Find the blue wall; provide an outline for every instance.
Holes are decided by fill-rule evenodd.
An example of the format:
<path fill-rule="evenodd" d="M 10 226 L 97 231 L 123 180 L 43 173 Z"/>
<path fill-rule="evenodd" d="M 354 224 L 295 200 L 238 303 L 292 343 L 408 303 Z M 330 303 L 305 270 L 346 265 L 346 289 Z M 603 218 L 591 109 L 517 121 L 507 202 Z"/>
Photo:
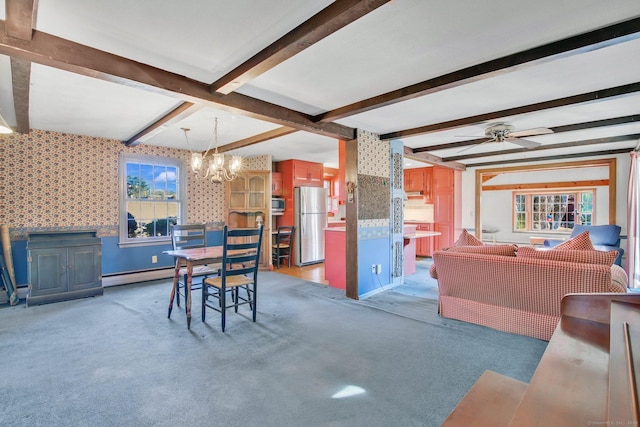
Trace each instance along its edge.
<path fill-rule="evenodd" d="M 360 296 L 379 289 L 387 285 L 391 282 L 390 277 L 390 241 L 388 237 L 383 238 L 359 240 L 358 245 L 358 295 Z M 371 268 L 372 264 L 382 264 L 382 273 L 378 275 L 372 273 Z"/>
<path fill-rule="evenodd" d="M 119 237 L 102 237 L 102 275 L 110 275 L 161 268 L 174 267 L 174 258 L 164 254 L 162 252 L 171 249 L 171 244 L 121 248 L 118 245 Z M 18 286 L 28 284 L 27 273 L 27 240 L 16 240 L 12 242 L 13 262 Z M 207 244 L 211 246 L 221 245 L 223 240 L 223 234 L 221 230 L 207 232 Z M 151 259 L 154 255 L 158 257 L 158 263 L 151 263 Z"/>

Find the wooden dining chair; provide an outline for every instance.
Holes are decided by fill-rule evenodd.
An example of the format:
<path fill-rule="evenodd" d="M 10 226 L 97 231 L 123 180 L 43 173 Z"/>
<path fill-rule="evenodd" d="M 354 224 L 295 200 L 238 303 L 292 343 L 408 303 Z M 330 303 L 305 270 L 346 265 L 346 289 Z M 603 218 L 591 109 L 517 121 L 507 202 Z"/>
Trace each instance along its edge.
<path fill-rule="evenodd" d="M 272 245 L 272 261 L 277 268 L 280 268 L 281 260 L 286 258 L 288 262 L 288 267 L 291 267 L 291 253 L 293 246 L 293 239 L 295 227 L 293 226 L 280 226 L 277 230 L 275 241 Z"/>
<path fill-rule="evenodd" d="M 223 332 L 225 331 L 226 317 L 226 309 L 233 307 L 237 314 L 239 305 L 249 304 L 252 314 L 253 323 L 256 321 L 257 307 L 257 283 L 263 225 L 257 228 L 229 229 L 228 225 L 224 227 L 223 241 L 223 257 L 222 266 L 219 277 L 206 278 L 203 283 L 202 292 L 202 322 L 206 320 L 206 309 L 210 308 L 221 313 L 221 327 Z M 227 303 L 227 292 L 231 292 L 231 301 Z M 246 291 L 246 297 L 239 292 L 240 287 Z"/>
<path fill-rule="evenodd" d="M 207 247 L 205 224 L 195 224 L 183 225 L 175 224 L 171 226 L 171 237 L 173 250 L 199 248 Z M 194 267 L 192 273 L 192 283 L 191 290 L 198 290 L 202 285 L 202 280 L 209 276 L 218 275 L 221 264 L 214 265 L 202 265 Z M 180 298 L 181 294 L 186 300 L 186 292 L 185 292 L 188 276 L 186 267 L 182 267 L 179 272 L 181 278 L 178 282 L 178 289 L 176 295 L 177 306 L 180 307 Z M 193 279 L 197 277 L 203 279 L 194 283 Z"/>

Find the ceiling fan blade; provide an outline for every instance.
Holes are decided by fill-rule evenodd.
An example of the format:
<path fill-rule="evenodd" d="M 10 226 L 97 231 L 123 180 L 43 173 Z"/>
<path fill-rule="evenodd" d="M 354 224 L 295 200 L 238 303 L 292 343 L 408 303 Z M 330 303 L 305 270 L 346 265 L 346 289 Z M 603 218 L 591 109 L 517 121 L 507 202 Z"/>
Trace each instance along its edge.
<path fill-rule="evenodd" d="M 510 137 L 506 139 L 507 141 L 525 148 L 529 149 L 537 147 L 541 145 L 541 143 L 540 143 L 526 139 Z"/>
<path fill-rule="evenodd" d="M 457 152 L 457 154 L 460 154 L 473 148 L 479 147 L 484 144 L 490 142 L 494 141 L 493 137 L 484 141 L 479 144 L 476 144 L 470 145 Z"/>
<path fill-rule="evenodd" d="M 535 128 L 519 131 L 513 132 L 509 132 L 509 137 L 517 138 L 522 137 L 541 135 L 554 133 L 554 131 L 548 128 L 545 128 L 541 127 L 539 128 Z"/>

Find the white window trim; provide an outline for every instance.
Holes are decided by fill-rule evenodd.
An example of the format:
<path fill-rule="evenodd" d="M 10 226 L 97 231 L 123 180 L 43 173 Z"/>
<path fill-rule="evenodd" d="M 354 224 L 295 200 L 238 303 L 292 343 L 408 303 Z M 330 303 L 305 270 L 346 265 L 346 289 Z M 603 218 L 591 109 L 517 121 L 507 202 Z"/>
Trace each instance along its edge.
<path fill-rule="evenodd" d="M 512 202 L 512 233 L 525 233 L 529 234 L 533 232 L 558 235 L 570 235 L 572 231 L 546 229 L 534 230 L 536 229 L 517 230 L 515 227 L 516 223 L 515 200 L 516 195 L 526 195 L 527 199 L 525 206 L 527 218 L 526 222 L 529 227 L 533 223 L 532 214 L 533 216 L 531 197 L 535 195 L 561 194 L 566 193 L 574 193 L 578 194 L 587 192 L 591 192 L 593 195 L 593 205 L 591 213 L 592 217 L 592 223 L 596 215 L 596 201 L 597 193 L 595 188 L 568 188 L 564 189 L 560 188 L 551 190 L 547 189 L 519 190 L 513 191 L 511 196 Z"/>
<path fill-rule="evenodd" d="M 119 169 L 118 173 L 119 177 L 119 247 L 134 247 L 158 245 L 165 245 L 171 242 L 171 236 L 154 237 L 131 239 L 128 236 L 128 219 L 126 207 L 127 199 L 126 197 L 127 191 L 126 162 L 145 163 L 155 165 L 169 165 L 177 168 L 179 177 L 178 191 L 179 213 L 178 223 L 181 223 L 186 216 L 187 204 L 186 179 L 186 171 L 184 163 L 181 159 L 168 157 L 137 154 L 130 154 L 121 152 L 119 158 Z"/>

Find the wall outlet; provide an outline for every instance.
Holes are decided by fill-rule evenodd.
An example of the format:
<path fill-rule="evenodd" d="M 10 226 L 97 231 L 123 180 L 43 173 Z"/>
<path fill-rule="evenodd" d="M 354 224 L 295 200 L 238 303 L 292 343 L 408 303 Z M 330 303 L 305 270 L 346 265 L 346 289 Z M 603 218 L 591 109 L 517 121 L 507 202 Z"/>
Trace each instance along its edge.
<path fill-rule="evenodd" d="M 381 264 L 377 264 L 376 267 L 376 274 L 379 275 L 382 273 L 382 268 Z"/>
<path fill-rule="evenodd" d="M 158 261 L 157 255 L 156 257 L 155 255 L 151 257 L 151 262 L 153 263 L 157 263 Z"/>
<path fill-rule="evenodd" d="M 372 264 L 371 269 L 371 273 L 376 274 L 376 264 Z"/>

